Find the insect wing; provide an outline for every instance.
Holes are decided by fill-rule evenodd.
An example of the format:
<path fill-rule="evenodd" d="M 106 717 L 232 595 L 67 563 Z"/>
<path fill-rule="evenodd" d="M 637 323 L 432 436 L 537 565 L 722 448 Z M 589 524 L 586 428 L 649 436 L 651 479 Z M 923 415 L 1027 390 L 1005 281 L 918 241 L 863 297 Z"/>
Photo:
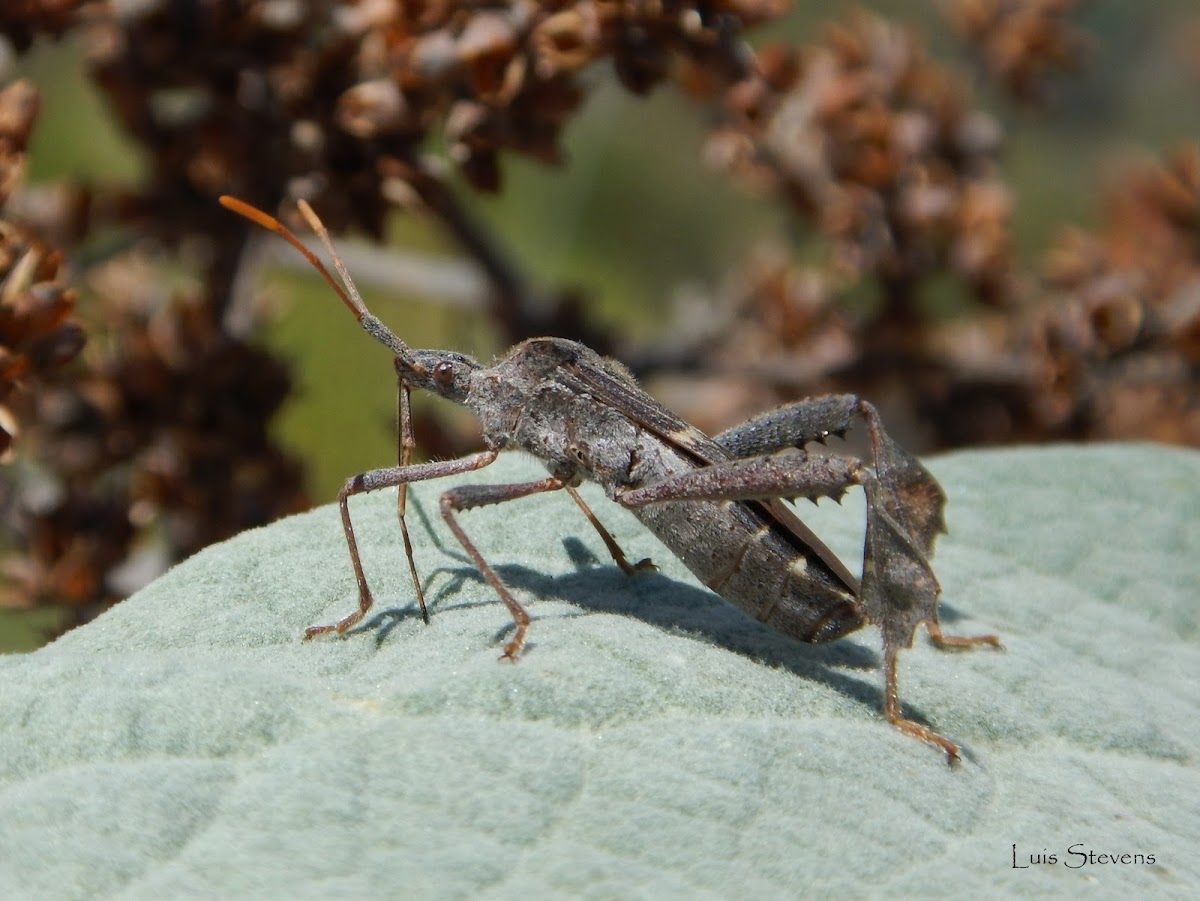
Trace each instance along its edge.
<path fill-rule="evenodd" d="M 700 463 L 709 464 L 731 459 L 731 455 L 709 436 L 676 415 L 637 387 L 617 378 L 601 368 L 573 361 L 562 365 L 556 376 L 566 386 L 582 394 L 586 394 L 619 411 L 640 426 Z"/>
<path fill-rule="evenodd" d="M 706 465 L 732 459 L 732 455 L 710 437 L 657 402 L 634 384 L 618 378 L 601 367 L 574 360 L 561 363 L 555 377 L 564 385 L 610 406 L 699 464 Z M 858 596 L 859 581 L 833 552 L 779 499 L 745 502 L 751 507 L 757 509 L 790 539 L 792 545 L 817 557 L 851 594 Z"/>

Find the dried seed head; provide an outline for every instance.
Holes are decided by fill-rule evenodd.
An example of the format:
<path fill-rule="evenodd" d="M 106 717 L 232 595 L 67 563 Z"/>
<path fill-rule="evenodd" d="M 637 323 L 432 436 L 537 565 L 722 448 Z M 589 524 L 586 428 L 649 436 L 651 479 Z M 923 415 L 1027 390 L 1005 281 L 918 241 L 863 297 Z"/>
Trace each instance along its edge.
<path fill-rule="evenodd" d="M 409 87 L 426 86 L 440 86 L 460 72 L 462 60 L 460 54 L 459 43 L 445 28 L 419 36 L 410 47 L 408 65 L 404 72 L 406 83 Z"/>
<path fill-rule="evenodd" d="M 385 78 L 360 83 L 344 92 L 337 101 L 336 120 L 343 130 L 360 139 L 366 140 L 402 130 L 411 123 L 409 106 L 397 83 Z"/>
<path fill-rule="evenodd" d="M 979 56 L 986 70 L 1016 98 L 1028 102 L 1036 102 L 1043 99 L 1049 81 L 1054 74 L 1078 68 L 1091 43 L 1083 32 L 1071 25 L 1068 18 L 1079 4 L 1077 0 L 959 0 L 941 4 L 951 25 Z"/>
<path fill-rule="evenodd" d="M 50 248 L 19 224 L 0 219 L 0 404 L 4 404 L 5 420 L 0 425 L 0 454 L 9 450 L 22 420 L 32 419 L 37 393 L 43 383 L 55 375 L 82 350 L 83 330 L 72 318 L 76 298 L 61 276 L 63 254 Z M 8 200 L 20 182 L 24 167 L 24 153 L 38 110 L 38 93 L 26 82 L 17 82 L 0 91 L 0 206 Z"/>
<path fill-rule="evenodd" d="M 591 5 L 581 5 L 551 15 L 534 28 L 530 37 L 530 45 L 533 49 L 536 72 L 539 78 L 549 79 L 559 75 L 573 73 L 595 59 L 599 49 L 600 24 Z"/>

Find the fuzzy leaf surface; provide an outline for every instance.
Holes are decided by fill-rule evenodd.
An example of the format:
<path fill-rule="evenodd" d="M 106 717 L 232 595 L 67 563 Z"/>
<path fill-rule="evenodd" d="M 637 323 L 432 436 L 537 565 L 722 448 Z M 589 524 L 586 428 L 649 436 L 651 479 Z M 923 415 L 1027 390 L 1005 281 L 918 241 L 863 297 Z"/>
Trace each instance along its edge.
<path fill-rule="evenodd" d="M 892 730 L 881 717 L 878 632 L 872 628 L 830 646 L 800 646 L 753 622 L 703 588 L 628 514 L 588 489 L 584 493 L 633 561 L 649 555 L 661 570 L 624 577 L 568 497 L 551 494 L 465 513 L 460 521 L 534 617 L 524 658 L 514 666 L 498 662 L 510 618 L 440 522 L 437 484 L 414 485 L 409 502 L 413 541 L 434 617 L 426 627 L 417 613 L 395 522 L 394 491 L 351 502 L 377 610 L 345 639 L 299 640 L 305 625 L 334 621 L 354 608 L 356 594 L 336 508 L 324 507 L 204 550 L 101 618 L 30 655 L 0 658 L 0 895 L 6 899 L 216 897 L 709 897 L 1057 895 L 1191 897 L 1200 883 L 1200 646 L 1200 453 L 1155 447 L 1109 445 L 960 453 L 928 461 L 949 496 L 948 527 L 933 556 L 947 633 L 1000 632 L 1007 651 L 939 652 L 921 637 L 899 659 L 904 711 L 964 746 L 963 765 L 951 770 L 938 752 Z M 842 506 L 802 504 L 798 512 L 858 572 L 863 538 L 861 490 Z M 500 482 L 540 477 L 531 459 L 510 456 L 464 481 Z M 1155 863 L 1071 865 L 1070 846 L 1097 854 L 1154 854 Z M 1013 868 L 1014 842 L 1019 865 L 1046 851 L 1060 863 Z"/>

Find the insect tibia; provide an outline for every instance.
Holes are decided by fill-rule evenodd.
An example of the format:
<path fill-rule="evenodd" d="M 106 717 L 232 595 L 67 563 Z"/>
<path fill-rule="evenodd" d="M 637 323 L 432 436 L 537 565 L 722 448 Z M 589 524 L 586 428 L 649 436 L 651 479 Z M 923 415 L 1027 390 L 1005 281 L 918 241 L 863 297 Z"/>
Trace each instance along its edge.
<path fill-rule="evenodd" d="M 900 523 L 927 556 L 931 554 L 937 535 L 946 532 L 944 513 L 946 498 L 940 486 L 918 459 L 899 446 L 884 429 L 875 408 L 867 402 L 861 402 L 861 409 L 871 435 L 875 473 L 884 490 L 879 499 L 890 515 Z"/>
<path fill-rule="evenodd" d="M 897 679 L 897 647 L 887 645 L 885 641 L 884 658 L 884 713 L 889 722 L 901 732 L 939 748 L 945 753 L 947 764 L 954 766 L 960 762 L 959 749 L 957 745 L 925 726 L 903 717 L 898 696 Z"/>
<path fill-rule="evenodd" d="M 940 587 L 921 545 L 891 513 L 885 500 L 887 494 L 876 477 L 865 470 L 860 475 L 867 497 L 867 531 L 865 543 L 861 599 L 868 619 L 882 629 L 885 647 L 910 647 L 916 627 L 923 622 L 936 622 Z"/>

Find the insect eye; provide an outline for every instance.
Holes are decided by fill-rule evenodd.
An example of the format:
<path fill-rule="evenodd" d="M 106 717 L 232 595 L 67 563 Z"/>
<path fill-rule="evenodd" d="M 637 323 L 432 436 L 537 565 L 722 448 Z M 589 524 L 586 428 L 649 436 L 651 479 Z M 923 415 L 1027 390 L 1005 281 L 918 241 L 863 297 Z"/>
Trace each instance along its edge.
<path fill-rule="evenodd" d="M 452 362 L 444 361 L 437 364 L 433 370 L 433 379 L 440 385 L 447 386 L 452 383 L 454 375 L 454 367 Z"/>

